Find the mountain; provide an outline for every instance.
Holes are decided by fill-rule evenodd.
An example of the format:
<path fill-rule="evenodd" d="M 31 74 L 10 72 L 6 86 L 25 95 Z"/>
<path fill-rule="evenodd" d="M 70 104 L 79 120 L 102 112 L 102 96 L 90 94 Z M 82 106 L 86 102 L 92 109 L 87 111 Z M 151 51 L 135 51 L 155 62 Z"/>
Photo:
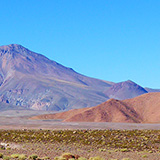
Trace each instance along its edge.
<path fill-rule="evenodd" d="M 21 106 L 25 109 L 44 110 L 56 110 L 54 111 L 62 110 L 66 110 L 74 108 L 79 108 L 93 106 L 105 101 L 110 98 L 107 95 L 103 94 L 103 91 L 111 86 L 112 83 L 84 76 L 76 72 L 72 69 L 64 66 L 56 62 L 51 60 L 40 54 L 35 53 L 20 45 L 14 44 L 6 46 L 1 46 L 0 49 L 0 101 L 7 104 L 11 104 L 15 106 Z"/>
<path fill-rule="evenodd" d="M 148 87 L 144 88 L 147 92 L 160 92 L 160 89 L 157 89 L 147 88 Z"/>
<path fill-rule="evenodd" d="M 142 87 L 130 80 L 129 80 L 127 81 L 126 81 L 118 83 L 113 84 L 110 88 L 103 92 L 107 95 L 107 96 L 111 98 L 115 98 L 121 100 L 132 98 L 133 98 L 142 94 L 148 93 L 149 92 Z"/>
<path fill-rule="evenodd" d="M 26 48 L 20 45 L 14 44 L 3 46 L 0 47 L 0 103 L 5 105 L 0 105 L 0 110 L 4 109 L 13 108 L 19 108 L 37 110 L 60 111 L 95 106 L 111 98 L 121 99 L 125 99 L 134 97 L 154 90 L 150 89 L 145 89 L 132 81 L 128 81 L 117 83 L 106 81 L 88 77 L 78 73 L 71 68 L 66 67 L 40 54 L 33 52 Z"/>
<path fill-rule="evenodd" d="M 120 122 L 141 123 L 160 123 L 160 93 L 149 93 L 130 99 L 125 100 L 121 100 L 111 99 L 97 106 L 88 108 L 70 110 L 70 111 L 54 114 L 36 116 L 31 118 L 32 119 L 61 119 L 65 122 Z"/>

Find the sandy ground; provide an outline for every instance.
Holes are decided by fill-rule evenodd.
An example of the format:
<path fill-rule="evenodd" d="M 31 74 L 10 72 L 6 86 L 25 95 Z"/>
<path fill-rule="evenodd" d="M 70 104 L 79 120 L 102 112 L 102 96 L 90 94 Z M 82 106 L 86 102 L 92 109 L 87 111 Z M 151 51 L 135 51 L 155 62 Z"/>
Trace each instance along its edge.
<path fill-rule="evenodd" d="M 123 123 L 106 123 L 108 122 L 100 123 L 96 123 L 92 122 L 84 123 L 66 122 L 62 122 L 50 120 L 45 121 L 41 120 L 31 120 L 16 118 L 0 118 L 0 129 L 118 129 L 123 130 L 123 129 L 127 130 L 140 129 L 160 129 L 160 124 L 141 124 Z"/>
<path fill-rule="evenodd" d="M 159 151 L 160 144 L 158 143 L 159 131 L 155 130 L 143 131 L 145 130 L 139 131 L 141 130 L 132 131 L 110 130 L 106 131 L 98 130 L 100 131 L 94 130 L 76 130 L 78 131 L 69 130 L 60 131 L 52 130 L 0 130 L 0 144 L 6 147 L 5 149 L 0 149 L 0 151 L 3 155 L 11 157 L 13 153 L 14 154 L 25 154 L 27 158 L 31 155 L 36 154 L 40 160 L 45 160 L 41 157 L 48 157 L 52 160 L 56 157 L 58 157 L 65 153 L 70 153 L 74 155 L 78 155 L 86 158 L 82 160 L 103 160 L 101 159 L 88 159 L 94 157 L 100 157 L 104 160 L 160 160 L 160 149 Z M 63 160 L 61 158 L 55 160 Z M 131 134 L 135 135 L 130 137 Z M 131 139 L 134 142 L 132 144 Z M 131 142 L 130 144 L 128 143 L 125 142 Z M 120 144 L 120 147 L 117 146 Z"/>
<path fill-rule="evenodd" d="M 123 129 L 131 130 L 136 129 L 154 129 L 159 130 L 160 128 L 160 124 L 147 124 L 129 123 L 121 123 L 101 122 L 100 123 L 94 122 L 62 122 L 59 120 L 30 120 L 29 117 L 40 114 L 45 114 L 48 112 L 31 111 L 27 111 L 23 110 L 21 111 L 6 111 L 0 112 L 0 129 L 26 129 L 24 128 L 29 129 Z"/>
<path fill-rule="evenodd" d="M 160 160 L 160 153 L 156 153 L 138 152 L 116 152 L 113 150 L 108 150 L 103 152 L 92 148 L 91 147 L 77 148 L 73 146 L 66 146 L 58 144 L 36 144 L 38 143 L 34 144 L 26 143 L 28 144 L 22 144 L 16 147 L 17 148 L 14 147 L 9 150 L 2 150 L 1 153 L 2 153 L 9 156 L 13 154 L 25 154 L 28 156 L 34 154 L 38 155 L 38 157 L 48 157 L 51 159 L 49 160 L 54 160 L 54 158 L 59 156 L 63 154 L 64 153 L 70 153 L 78 155 L 81 157 L 84 157 L 88 159 L 91 157 L 100 157 L 104 159 L 105 160 Z M 12 143 L 11 146 L 13 145 Z"/>

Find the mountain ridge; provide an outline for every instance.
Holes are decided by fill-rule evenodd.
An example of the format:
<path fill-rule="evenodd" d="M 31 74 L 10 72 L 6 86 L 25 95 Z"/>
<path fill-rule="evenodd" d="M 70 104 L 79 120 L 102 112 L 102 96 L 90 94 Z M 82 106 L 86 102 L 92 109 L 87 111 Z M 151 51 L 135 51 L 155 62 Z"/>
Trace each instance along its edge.
<path fill-rule="evenodd" d="M 44 56 L 31 51 L 27 49 L 20 45 L 16 45 L 10 44 L 12 45 L 0 47 L 0 79 L 1 83 L 0 90 L 0 98 L 2 102 L 7 102 L 16 106 L 17 105 L 23 106 L 27 108 L 33 109 L 44 110 L 63 110 L 68 109 L 73 107 L 77 108 L 91 106 L 100 102 L 104 101 L 109 98 L 101 92 L 103 88 L 106 88 L 112 86 L 104 81 L 88 77 L 83 75 L 76 72 L 72 69 L 66 67 L 54 61 L 50 60 Z M 21 90 L 21 93 L 18 91 Z"/>
<path fill-rule="evenodd" d="M 95 106 L 111 98 L 123 99 L 130 98 L 140 95 L 146 92 L 151 92 L 144 89 L 144 88 L 135 83 L 131 81 L 116 83 L 89 77 L 83 75 L 75 71 L 71 68 L 66 67 L 48 58 L 43 55 L 33 52 L 26 48 L 21 45 L 15 44 L 11 44 L 7 46 L 0 46 L 0 102 L 19 107 L 19 106 L 25 109 L 42 110 L 50 110 L 57 111 L 88 107 Z M 118 87 L 118 90 L 115 89 Z"/>
<path fill-rule="evenodd" d="M 133 98 L 142 94 L 147 93 L 149 92 L 147 91 L 142 87 L 134 82 L 130 80 L 126 80 L 128 81 L 125 81 L 113 84 L 110 88 L 105 91 L 104 93 L 111 98 L 115 98 L 121 100 L 132 98 Z"/>

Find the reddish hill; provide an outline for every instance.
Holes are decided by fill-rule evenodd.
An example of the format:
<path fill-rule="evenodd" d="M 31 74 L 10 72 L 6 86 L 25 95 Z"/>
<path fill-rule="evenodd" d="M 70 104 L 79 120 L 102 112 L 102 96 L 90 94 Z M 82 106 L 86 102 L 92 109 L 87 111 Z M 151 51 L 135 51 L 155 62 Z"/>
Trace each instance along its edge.
<path fill-rule="evenodd" d="M 97 106 L 88 108 L 80 109 L 76 109 L 65 112 L 54 114 L 47 115 L 43 115 L 32 117 L 32 119 L 63 119 L 64 122 L 118 122 L 149 123 L 159 123 L 160 121 L 160 93 L 149 93 L 130 99 L 121 101 L 119 100 L 111 99 Z"/>
<path fill-rule="evenodd" d="M 156 92 L 152 93 L 148 93 L 131 99 L 125 100 L 122 101 L 130 107 L 133 107 L 136 112 L 137 113 L 142 116 L 140 117 L 143 119 L 143 123 L 151 122 L 152 123 L 159 122 L 160 124 L 160 94 L 159 92 Z"/>

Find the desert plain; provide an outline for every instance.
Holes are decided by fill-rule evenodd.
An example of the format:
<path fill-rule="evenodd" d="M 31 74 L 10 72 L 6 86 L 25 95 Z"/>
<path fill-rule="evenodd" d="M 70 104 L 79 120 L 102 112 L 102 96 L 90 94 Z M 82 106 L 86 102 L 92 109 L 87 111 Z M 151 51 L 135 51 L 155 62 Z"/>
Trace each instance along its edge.
<path fill-rule="evenodd" d="M 47 159 L 64 160 L 73 159 L 84 160 L 139 160 L 143 159 L 156 160 L 160 160 L 160 98 L 160 90 L 143 87 L 130 80 L 117 83 L 93 78 L 85 76 L 75 71 L 71 68 L 66 67 L 40 54 L 34 52 L 18 44 L 13 44 L 0 47 L 0 69 L 1 73 L 0 78 L 0 148 L 0 158 L 6 160 L 14 159 L 21 160 L 33 159 L 42 160 Z"/>
<path fill-rule="evenodd" d="M 3 159 L 58 159 L 79 159 L 84 160 L 86 159 L 101 160 L 103 159 L 108 160 L 160 160 L 160 123 L 155 124 L 127 123 L 99 122 L 62 122 L 62 120 L 39 120 L 41 119 L 33 120 L 29 118 L 39 114 L 43 114 L 54 113 L 54 112 L 41 111 L 41 112 L 38 111 L 12 110 L 9 111 L 1 111 L 0 118 L 0 137 L 1 149 L 0 153 L 3 155 Z"/>

